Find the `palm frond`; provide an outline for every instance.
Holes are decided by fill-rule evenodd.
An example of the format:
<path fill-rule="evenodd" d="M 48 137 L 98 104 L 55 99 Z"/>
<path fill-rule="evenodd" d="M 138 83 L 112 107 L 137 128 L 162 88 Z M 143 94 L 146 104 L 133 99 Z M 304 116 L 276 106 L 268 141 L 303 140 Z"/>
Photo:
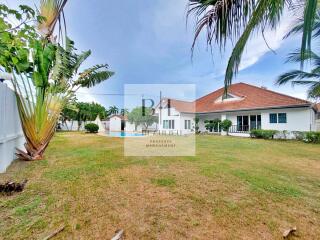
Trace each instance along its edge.
<path fill-rule="evenodd" d="M 49 39 L 51 38 L 55 28 L 55 27 L 58 22 L 59 26 L 58 28 L 59 30 L 59 36 L 62 35 L 62 25 L 64 25 L 65 34 L 66 36 L 66 25 L 63 10 L 67 2 L 67 0 L 40 0 L 40 6 L 38 11 L 41 16 L 45 18 L 45 20 L 40 22 L 38 28 L 45 38 Z M 62 18 L 61 20 L 61 16 L 62 14 Z"/>
<path fill-rule="evenodd" d="M 276 79 L 276 84 L 281 85 L 283 85 L 290 82 L 294 85 L 297 84 L 304 85 L 308 84 L 313 83 L 315 82 L 312 80 L 301 81 L 301 80 L 306 79 L 319 79 L 320 77 L 320 75 L 311 73 L 305 72 L 301 70 L 293 70 L 279 76 L 277 80 Z"/>
<path fill-rule="evenodd" d="M 320 81 L 314 83 L 309 87 L 308 92 L 308 97 L 314 99 L 319 99 L 320 97 Z"/>
<path fill-rule="evenodd" d="M 187 15 L 188 19 L 190 15 L 195 15 L 196 23 L 195 34 L 192 46 L 193 51 L 196 42 L 202 31 L 206 31 L 206 40 L 208 45 L 210 45 L 214 42 L 218 44 L 221 48 L 224 47 L 227 39 L 233 40 L 237 39 L 240 35 L 243 28 L 245 28 L 253 11 L 255 7 L 256 1 L 252 0 L 189 0 L 189 9 Z"/>
<path fill-rule="evenodd" d="M 266 24 L 266 20 L 271 26 L 275 27 L 275 26 L 279 20 L 285 5 L 285 1 L 269 0 L 271 1 L 259 1 L 257 6 L 254 11 L 244 31 L 239 39 L 236 44 L 232 52 L 230 59 L 229 59 L 225 76 L 225 94 L 227 93 L 227 89 L 229 85 L 231 85 L 233 78 L 237 73 L 241 62 L 241 57 L 247 42 L 252 32 L 258 27 L 264 26 Z"/>
<path fill-rule="evenodd" d="M 73 68 L 75 72 L 78 72 L 78 70 L 81 65 L 91 54 L 91 50 L 86 51 L 83 52 L 79 55 L 78 55 L 75 61 L 75 63 L 73 67 Z"/>
<path fill-rule="evenodd" d="M 301 56 L 300 50 L 297 50 L 297 51 L 290 53 L 287 58 L 286 62 L 289 63 L 299 63 L 306 60 L 315 61 L 316 64 L 319 61 L 320 64 L 320 58 L 317 54 L 312 51 L 307 51 L 305 55 L 303 56 Z"/>
<path fill-rule="evenodd" d="M 305 5 L 304 14 L 304 20 L 302 32 L 303 32 L 301 46 L 301 56 L 302 60 L 301 63 L 301 67 L 303 67 L 304 60 L 303 60 L 305 55 L 307 54 L 307 51 L 311 51 L 311 47 L 312 33 L 314 28 L 314 24 L 316 16 L 318 3 L 318 0 L 307 0 Z"/>
<path fill-rule="evenodd" d="M 108 70 L 108 65 L 106 64 L 103 65 L 96 65 L 86 70 L 79 74 L 79 79 L 74 82 L 74 86 L 88 87 L 86 88 L 88 88 L 100 83 L 106 80 L 115 74 L 114 73 Z"/>

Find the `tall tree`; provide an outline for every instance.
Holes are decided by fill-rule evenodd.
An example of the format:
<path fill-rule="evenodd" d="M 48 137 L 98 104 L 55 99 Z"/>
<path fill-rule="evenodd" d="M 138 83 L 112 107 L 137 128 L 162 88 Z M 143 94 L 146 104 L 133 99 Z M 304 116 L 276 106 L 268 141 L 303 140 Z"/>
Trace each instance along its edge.
<path fill-rule="evenodd" d="M 124 116 L 128 114 L 129 112 L 129 110 L 124 108 L 120 110 L 120 114 Z"/>
<path fill-rule="evenodd" d="M 128 114 L 128 120 L 131 124 L 135 124 L 135 130 L 137 130 L 137 128 L 139 125 L 143 125 L 145 129 L 146 129 L 154 123 L 157 122 L 157 117 L 153 115 L 153 111 L 152 108 L 148 108 L 136 107 Z"/>
<path fill-rule="evenodd" d="M 189 0 L 190 9 L 187 15 L 194 14 L 196 18 L 196 24 L 194 41 L 192 46 L 192 50 L 202 31 L 206 31 L 207 44 L 211 46 L 215 43 L 223 50 L 228 39 L 232 42 L 236 42 L 229 60 L 225 75 L 225 85 L 226 89 L 231 84 L 234 77 L 237 73 L 241 62 L 241 57 L 245 47 L 250 37 L 254 31 L 259 31 L 263 34 L 266 28 L 276 29 L 283 18 L 283 14 L 285 7 L 303 19 L 302 35 L 300 51 L 302 65 L 304 63 L 306 53 L 311 50 L 312 27 L 316 17 L 316 11 L 318 7 L 318 0 L 306 0 L 304 1 L 298 0 L 224 0 Z M 301 9 L 304 9 L 301 15 Z"/>
<path fill-rule="evenodd" d="M 119 108 L 115 106 L 110 106 L 108 110 L 109 115 L 118 114 L 119 112 Z"/>
<path fill-rule="evenodd" d="M 81 102 L 77 102 L 72 105 L 73 107 L 74 108 L 70 108 L 70 106 L 65 106 L 61 113 L 62 117 L 61 120 L 65 119 L 71 121 L 69 120 L 74 120 L 78 121 L 78 130 L 80 130 L 82 123 L 88 121 L 94 121 L 99 115 L 100 119 L 102 119 L 106 117 L 106 108 L 101 105 L 97 103 L 91 102 L 93 103 Z"/>

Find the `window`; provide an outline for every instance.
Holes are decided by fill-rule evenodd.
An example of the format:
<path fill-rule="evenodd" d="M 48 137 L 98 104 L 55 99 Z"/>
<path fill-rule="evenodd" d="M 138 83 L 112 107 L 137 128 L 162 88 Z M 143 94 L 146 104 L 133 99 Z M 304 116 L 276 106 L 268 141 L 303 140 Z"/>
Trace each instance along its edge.
<path fill-rule="evenodd" d="M 191 120 L 185 120 L 185 129 L 191 129 Z"/>
<path fill-rule="evenodd" d="M 269 114 L 270 122 L 271 123 L 277 123 L 277 114 L 275 113 L 271 113 Z"/>
<path fill-rule="evenodd" d="M 168 129 L 169 125 L 168 124 L 168 120 L 163 120 L 163 129 Z"/>
<path fill-rule="evenodd" d="M 287 117 L 286 113 L 278 113 L 278 123 L 287 123 Z"/>
<path fill-rule="evenodd" d="M 250 115 L 250 130 L 255 129 L 260 129 L 261 127 L 261 115 Z"/>
<path fill-rule="evenodd" d="M 163 120 L 163 129 L 174 129 L 174 120 Z"/>
<path fill-rule="evenodd" d="M 270 116 L 270 123 L 287 123 L 287 114 L 285 113 L 270 113 L 269 118 Z"/>

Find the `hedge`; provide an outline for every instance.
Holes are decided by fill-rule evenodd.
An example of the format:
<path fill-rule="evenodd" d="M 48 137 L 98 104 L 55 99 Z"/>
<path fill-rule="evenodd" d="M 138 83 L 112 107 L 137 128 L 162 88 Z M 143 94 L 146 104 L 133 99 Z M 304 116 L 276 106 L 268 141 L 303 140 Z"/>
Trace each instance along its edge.
<path fill-rule="evenodd" d="M 251 129 L 250 135 L 252 138 L 267 139 L 273 139 L 274 137 L 278 132 L 277 130 L 267 130 L 257 129 L 253 129 L 252 131 Z"/>
<path fill-rule="evenodd" d="M 314 132 L 310 131 L 312 132 L 306 132 L 305 138 L 304 141 L 310 143 L 320 143 L 320 132 Z"/>
<path fill-rule="evenodd" d="M 93 123 L 88 123 L 90 124 L 86 124 L 85 127 L 86 131 L 90 133 L 97 133 L 99 129 L 99 126 L 97 124 Z"/>

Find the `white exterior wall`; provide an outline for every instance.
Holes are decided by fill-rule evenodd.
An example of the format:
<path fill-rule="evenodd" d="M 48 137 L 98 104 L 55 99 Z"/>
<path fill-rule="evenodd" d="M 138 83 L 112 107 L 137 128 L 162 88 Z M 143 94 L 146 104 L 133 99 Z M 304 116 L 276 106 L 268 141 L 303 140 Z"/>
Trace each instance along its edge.
<path fill-rule="evenodd" d="M 237 125 L 237 116 L 246 115 L 250 116 L 251 115 L 261 115 L 261 128 L 266 130 L 291 131 L 306 131 L 315 130 L 316 126 L 315 119 L 315 115 L 314 111 L 310 108 L 286 108 L 282 109 L 272 109 L 256 111 L 247 111 L 228 113 L 226 118 L 232 121 L 232 125 Z M 270 123 L 269 114 L 272 113 L 287 113 L 287 123 Z"/>
<path fill-rule="evenodd" d="M 134 131 L 141 132 L 142 130 L 142 126 L 139 125 L 139 127 L 138 125 L 136 130 L 135 131 L 135 126 L 134 122 L 132 125 L 129 121 L 126 121 L 125 126 L 125 131 L 128 132 L 136 132 Z"/>
<path fill-rule="evenodd" d="M 315 114 L 313 110 L 309 108 L 288 108 L 286 109 L 267 110 L 262 111 L 261 117 L 261 121 L 262 129 L 267 129 L 283 131 L 283 130 L 290 131 L 306 131 L 315 130 Z M 286 113 L 287 115 L 287 123 L 275 123 L 277 124 L 270 123 L 269 118 L 269 114 L 272 113 Z"/>
<path fill-rule="evenodd" d="M 205 127 L 205 125 L 204 121 L 207 120 L 221 119 L 221 114 L 209 113 L 210 114 L 200 115 L 198 116 L 200 120 L 199 121 L 199 131 L 203 132 L 207 132 L 208 131 Z"/>
<path fill-rule="evenodd" d="M 114 116 L 110 118 L 109 129 L 111 131 L 116 131 L 114 132 L 121 131 L 121 119 L 119 117 L 115 116 Z"/>
<path fill-rule="evenodd" d="M 143 128 L 144 129 L 146 128 L 142 125 L 138 125 L 136 131 L 135 128 L 135 124 L 131 124 L 130 122 L 126 121 L 125 130 L 127 132 L 142 132 Z M 157 130 L 157 123 L 155 123 L 150 126 L 148 126 L 148 130 Z"/>
<path fill-rule="evenodd" d="M 320 131 L 320 119 L 317 119 L 316 122 L 316 131 Z"/>
<path fill-rule="evenodd" d="M 180 113 L 173 108 L 170 109 L 170 116 L 169 116 L 167 107 L 162 109 L 157 109 L 156 112 L 159 116 L 158 124 L 159 130 L 160 132 L 164 132 L 169 133 L 173 131 L 178 131 L 182 130 L 181 122 Z M 174 129 L 164 129 L 163 126 L 163 120 L 174 120 Z"/>
<path fill-rule="evenodd" d="M 78 131 L 78 121 L 75 121 L 71 120 L 73 121 L 67 121 L 63 123 L 61 121 L 59 122 L 62 130 L 67 131 Z M 101 121 L 101 126 L 99 123 L 99 132 L 103 130 L 104 131 L 109 129 L 109 121 Z M 85 121 L 87 122 L 82 122 L 82 123 L 79 130 L 82 131 L 84 131 L 84 126 L 89 123 L 96 123 L 96 121 Z"/>
<path fill-rule="evenodd" d="M 24 150 L 24 146 L 23 145 L 25 141 L 21 127 L 20 120 L 17 108 L 16 100 L 14 92 L 10 89 L 4 84 L 0 82 L 0 172 L 4 172 L 13 160 L 16 159 L 15 153 L 17 148 Z"/>
<path fill-rule="evenodd" d="M 181 134 L 190 134 L 195 132 L 195 123 L 194 118 L 195 120 L 195 114 L 181 113 L 180 116 L 180 122 L 179 124 L 181 128 L 180 131 L 181 129 Z M 191 129 L 185 129 L 185 120 L 190 120 L 191 122 Z"/>
<path fill-rule="evenodd" d="M 69 131 L 78 131 L 78 121 L 75 121 L 71 120 L 73 121 L 69 121 L 63 122 L 65 123 L 60 122 L 61 126 L 60 124 L 62 130 Z M 84 128 L 83 126 L 86 124 L 82 124 L 82 125 L 79 130 L 83 130 Z"/>
<path fill-rule="evenodd" d="M 313 131 L 320 130 L 320 125 L 316 121 L 316 113 L 310 108 L 307 107 L 303 108 L 295 108 L 273 109 L 262 110 L 248 111 L 230 112 L 222 113 L 215 113 L 203 114 L 199 115 L 200 120 L 199 123 L 199 130 L 202 132 L 206 132 L 204 120 L 208 120 L 221 119 L 221 120 L 228 119 L 232 121 L 232 125 L 237 125 L 237 116 L 246 115 L 248 116 L 253 115 L 261 115 L 261 128 L 266 130 L 291 131 Z M 270 123 L 269 116 L 270 113 L 287 113 L 287 123 Z M 180 119 L 181 127 L 184 128 L 184 117 L 181 113 Z M 163 113 L 163 119 L 173 119 L 173 117 L 168 117 Z"/>

